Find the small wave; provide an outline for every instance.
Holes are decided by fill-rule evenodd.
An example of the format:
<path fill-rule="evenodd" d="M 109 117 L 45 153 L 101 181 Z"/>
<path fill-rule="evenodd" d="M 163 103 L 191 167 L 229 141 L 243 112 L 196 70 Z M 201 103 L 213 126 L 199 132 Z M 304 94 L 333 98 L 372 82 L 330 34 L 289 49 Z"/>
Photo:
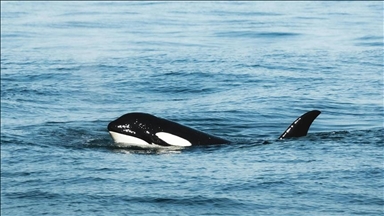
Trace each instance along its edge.
<path fill-rule="evenodd" d="M 234 17 L 241 16 L 246 16 L 244 17 L 250 16 L 254 17 L 267 16 L 281 16 L 284 14 L 280 13 L 272 12 L 254 11 L 240 11 L 242 12 L 237 11 L 233 11 L 217 10 L 213 10 L 212 13 L 215 14 L 222 16 L 236 16 Z"/>
<path fill-rule="evenodd" d="M 224 32 L 216 33 L 216 36 L 221 37 L 236 37 L 255 38 L 276 38 L 276 39 L 280 38 L 293 37 L 301 35 L 300 33 L 286 32 L 263 32 L 245 31 L 227 31 L 229 32 Z"/>
<path fill-rule="evenodd" d="M 11 199 L 34 199 L 32 200 L 39 199 L 55 199 L 60 197 L 60 194 L 49 192 L 41 190 L 30 190 L 32 191 L 20 192 L 15 192 L 6 194 L 7 197 Z"/>
<path fill-rule="evenodd" d="M 174 205 L 201 206 L 206 206 L 225 207 L 233 205 L 240 205 L 243 203 L 236 201 L 238 200 L 228 198 L 226 197 L 209 197 L 203 196 L 199 195 L 201 196 L 191 196 L 159 197 L 153 196 L 147 197 L 143 196 L 135 197 L 126 197 L 122 199 L 130 203 L 154 203 L 164 205 L 170 204 Z"/>
<path fill-rule="evenodd" d="M 383 47 L 384 45 L 383 41 L 383 37 L 382 36 L 378 36 L 368 35 L 367 36 L 359 37 L 354 40 L 359 42 L 355 43 L 356 46 L 361 46 L 376 47 Z"/>
<path fill-rule="evenodd" d="M 262 32 L 264 33 L 259 33 L 257 34 L 261 37 L 285 37 L 296 36 L 300 35 L 299 33 L 283 32 Z"/>
<path fill-rule="evenodd" d="M 312 141 L 321 141 L 319 140 L 328 141 L 326 140 L 335 141 L 340 141 L 348 143 L 363 144 L 369 144 L 383 146 L 384 140 L 384 128 L 380 128 L 376 129 L 359 130 L 343 131 L 339 131 L 323 132 L 315 133 L 307 135 L 306 139 L 308 139 Z"/>
<path fill-rule="evenodd" d="M 359 42 L 361 43 L 356 43 L 357 46 L 361 46 L 376 47 L 383 47 L 384 45 L 384 43 L 382 42 Z"/>

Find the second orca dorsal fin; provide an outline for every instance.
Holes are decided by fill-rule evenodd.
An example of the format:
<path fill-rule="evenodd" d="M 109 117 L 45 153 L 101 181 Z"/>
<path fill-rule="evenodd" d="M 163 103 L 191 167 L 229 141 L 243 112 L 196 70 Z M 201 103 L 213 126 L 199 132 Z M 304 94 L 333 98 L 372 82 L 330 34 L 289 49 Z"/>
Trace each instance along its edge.
<path fill-rule="evenodd" d="M 309 129 L 312 123 L 317 117 L 321 112 L 317 110 L 313 110 L 304 114 L 295 120 L 284 132 L 279 138 L 279 139 L 283 139 L 287 138 L 296 137 L 306 136 Z"/>

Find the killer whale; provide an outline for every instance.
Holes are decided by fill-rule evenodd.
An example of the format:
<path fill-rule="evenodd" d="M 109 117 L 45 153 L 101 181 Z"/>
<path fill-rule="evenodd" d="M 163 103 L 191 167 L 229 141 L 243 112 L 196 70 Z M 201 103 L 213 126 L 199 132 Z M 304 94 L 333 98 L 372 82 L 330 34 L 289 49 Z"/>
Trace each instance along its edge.
<path fill-rule="evenodd" d="M 151 147 L 170 147 L 168 146 L 185 147 L 195 145 L 224 144 L 229 143 L 231 141 L 218 137 L 214 136 L 180 124 L 175 122 L 154 116 L 150 114 L 137 112 L 135 113 L 128 113 L 109 123 L 107 128 L 111 136 L 116 143 L 121 143 L 128 146 Z M 282 133 L 278 139 L 283 139 L 295 137 L 299 137 L 307 135 L 309 128 L 313 122 L 321 112 L 317 110 L 312 110 L 299 117 Z"/>

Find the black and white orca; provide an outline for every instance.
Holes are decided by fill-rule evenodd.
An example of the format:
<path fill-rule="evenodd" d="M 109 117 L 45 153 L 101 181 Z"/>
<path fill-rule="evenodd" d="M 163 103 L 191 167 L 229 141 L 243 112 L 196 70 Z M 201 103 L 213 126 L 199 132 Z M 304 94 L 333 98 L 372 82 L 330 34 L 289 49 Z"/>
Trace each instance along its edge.
<path fill-rule="evenodd" d="M 230 143 L 230 141 L 211 135 L 205 133 L 169 120 L 163 119 L 150 114 L 142 113 L 128 113 L 109 123 L 108 130 L 114 141 L 128 146 L 149 147 L 167 147 L 169 146 L 184 147 L 195 145 L 224 144 Z M 283 132 L 279 138 L 280 139 L 305 136 L 307 133 L 312 123 L 321 112 L 317 110 L 313 110 L 304 114 L 298 118 Z"/>

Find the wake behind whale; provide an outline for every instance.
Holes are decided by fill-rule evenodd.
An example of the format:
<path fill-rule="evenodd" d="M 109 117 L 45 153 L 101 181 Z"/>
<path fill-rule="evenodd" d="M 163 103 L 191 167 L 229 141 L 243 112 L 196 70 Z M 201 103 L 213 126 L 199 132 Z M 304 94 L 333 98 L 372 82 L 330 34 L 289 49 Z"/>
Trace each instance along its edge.
<path fill-rule="evenodd" d="M 153 115 L 145 113 L 127 113 L 108 124 L 108 130 L 114 141 L 125 146 L 152 147 L 168 147 L 172 146 L 179 147 L 183 147 L 199 145 L 222 144 L 230 143 L 230 141 L 213 135 L 208 134 L 172 121 L 157 117 Z M 321 112 L 317 110 L 312 110 L 299 117 L 282 133 L 278 139 L 306 136 L 312 123 Z"/>

